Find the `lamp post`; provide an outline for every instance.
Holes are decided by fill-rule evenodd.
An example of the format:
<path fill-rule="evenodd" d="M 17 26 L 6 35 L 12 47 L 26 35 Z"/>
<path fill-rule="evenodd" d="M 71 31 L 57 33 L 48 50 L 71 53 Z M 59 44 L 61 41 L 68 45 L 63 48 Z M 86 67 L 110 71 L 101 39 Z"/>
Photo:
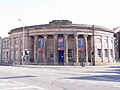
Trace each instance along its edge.
<path fill-rule="evenodd" d="M 23 56 L 22 57 L 22 64 L 21 62 L 22 66 L 24 61 L 25 55 L 25 54 L 24 50 L 25 52 L 24 48 L 25 50 L 24 45 L 24 33 L 25 29 L 24 22 L 23 23 L 21 19 L 18 19 L 18 21 L 22 22 L 23 26 L 22 28 L 23 30 L 23 36 L 22 34 L 23 40 L 23 45 L 22 50 L 23 48 L 22 52 Z"/>

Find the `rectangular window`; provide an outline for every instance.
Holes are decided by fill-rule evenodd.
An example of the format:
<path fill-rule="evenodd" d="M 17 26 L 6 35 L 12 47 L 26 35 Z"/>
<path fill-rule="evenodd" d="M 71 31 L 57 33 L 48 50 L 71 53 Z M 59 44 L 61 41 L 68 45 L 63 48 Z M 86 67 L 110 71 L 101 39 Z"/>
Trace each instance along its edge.
<path fill-rule="evenodd" d="M 109 50 L 105 49 L 104 50 L 105 57 L 108 57 L 108 51 Z"/>
<path fill-rule="evenodd" d="M 3 41 L 3 48 L 6 48 L 6 41 Z"/>
<path fill-rule="evenodd" d="M 8 50 L 6 53 L 6 58 L 8 61 Z"/>
<path fill-rule="evenodd" d="M 97 49 L 98 53 L 98 57 L 101 57 L 101 49 Z"/>
<path fill-rule="evenodd" d="M 7 41 L 7 48 L 9 48 L 9 41 Z"/>
<path fill-rule="evenodd" d="M 15 50 L 15 59 L 18 59 L 18 55 L 19 55 L 17 50 L 16 52 Z"/>
<path fill-rule="evenodd" d="M 113 56 L 113 51 L 114 50 L 110 49 L 110 54 L 112 58 Z"/>
<path fill-rule="evenodd" d="M 5 59 L 5 52 L 3 52 L 3 59 Z"/>
<path fill-rule="evenodd" d="M 71 59 L 72 55 L 72 49 L 68 49 L 68 57 L 70 57 Z"/>
<path fill-rule="evenodd" d="M 11 59 L 15 58 L 14 57 L 13 54 L 14 56 L 14 52 L 12 51 L 11 51 Z"/>
<path fill-rule="evenodd" d="M 50 52 L 50 58 L 54 58 L 54 51 L 52 49 Z"/>
<path fill-rule="evenodd" d="M 18 48 L 18 40 L 16 38 L 15 43 L 15 48 Z"/>

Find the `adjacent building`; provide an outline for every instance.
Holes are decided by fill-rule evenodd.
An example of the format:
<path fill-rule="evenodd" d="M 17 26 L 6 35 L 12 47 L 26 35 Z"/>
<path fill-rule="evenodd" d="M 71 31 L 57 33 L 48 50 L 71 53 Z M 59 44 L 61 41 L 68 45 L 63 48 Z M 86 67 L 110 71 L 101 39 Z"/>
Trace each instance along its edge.
<path fill-rule="evenodd" d="M 114 31 L 114 41 L 115 53 L 115 58 L 118 62 L 120 59 L 120 27 L 115 28 L 113 29 Z"/>
<path fill-rule="evenodd" d="M 6 38 L 2 38 L 2 42 L 1 46 L 2 44 L 1 51 L 1 63 L 4 64 L 9 64 L 9 56 L 10 58 L 9 53 L 10 52 L 9 45 L 9 37 L 4 37 Z"/>
<path fill-rule="evenodd" d="M 2 37 L 0 37 L 0 64 L 1 62 L 2 57 L 1 54 L 1 50 L 2 46 L 1 48 L 2 42 Z"/>
<path fill-rule="evenodd" d="M 9 38 L 9 63 L 14 64 L 12 65 L 27 64 L 35 64 L 54 65 L 82 65 L 82 64 L 84 61 L 86 65 L 91 65 L 89 64 L 95 65 L 108 63 L 107 64 L 114 62 L 115 55 L 114 52 L 114 45 L 113 30 L 102 26 L 93 25 L 79 24 L 72 24 L 72 22 L 67 20 L 54 20 L 48 24 L 22 27 L 14 29 L 9 32 L 10 37 Z M 23 49 L 25 49 L 29 51 L 29 57 L 28 55 L 23 58 L 21 53 Z M 23 30 L 24 28 L 24 32 L 23 34 Z"/>

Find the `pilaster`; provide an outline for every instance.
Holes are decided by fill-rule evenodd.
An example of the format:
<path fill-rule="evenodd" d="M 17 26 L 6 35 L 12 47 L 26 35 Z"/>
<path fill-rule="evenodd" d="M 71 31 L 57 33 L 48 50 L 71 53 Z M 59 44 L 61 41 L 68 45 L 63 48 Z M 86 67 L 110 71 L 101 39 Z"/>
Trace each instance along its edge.
<path fill-rule="evenodd" d="M 104 42 L 103 37 L 102 35 L 101 37 L 101 50 L 102 54 L 101 52 L 102 58 L 102 63 L 104 60 L 104 45 L 103 40 Z"/>
<path fill-rule="evenodd" d="M 13 38 L 13 65 L 15 65 L 15 38 Z"/>
<path fill-rule="evenodd" d="M 110 48 L 109 41 L 109 37 L 107 37 L 107 44 L 108 56 L 107 55 L 108 59 L 108 62 L 110 62 Z"/>
<path fill-rule="evenodd" d="M 113 63 L 115 60 L 115 55 L 114 44 L 114 38 L 112 38 L 112 44 L 113 56 Z"/>
<path fill-rule="evenodd" d="M 18 51 L 18 64 L 21 64 L 21 37 L 19 37 L 18 41 L 19 39 L 18 44 L 18 48 L 19 46 Z"/>

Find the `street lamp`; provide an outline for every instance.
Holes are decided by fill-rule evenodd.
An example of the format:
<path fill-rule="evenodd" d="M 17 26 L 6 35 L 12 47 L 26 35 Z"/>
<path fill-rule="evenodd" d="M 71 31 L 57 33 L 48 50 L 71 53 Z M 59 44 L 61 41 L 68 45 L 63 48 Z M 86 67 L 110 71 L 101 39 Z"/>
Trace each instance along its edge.
<path fill-rule="evenodd" d="M 22 22 L 23 26 L 22 28 L 23 30 L 23 36 L 22 34 L 23 38 L 23 45 L 22 56 L 23 54 L 22 59 L 22 63 L 21 63 L 22 65 L 24 60 L 25 54 L 24 50 L 25 52 L 24 48 L 25 50 L 24 45 L 24 33 L 25 29 L 24 22 L 23 23 L 21 19 L 18 19 L 18 21 Z"/>

